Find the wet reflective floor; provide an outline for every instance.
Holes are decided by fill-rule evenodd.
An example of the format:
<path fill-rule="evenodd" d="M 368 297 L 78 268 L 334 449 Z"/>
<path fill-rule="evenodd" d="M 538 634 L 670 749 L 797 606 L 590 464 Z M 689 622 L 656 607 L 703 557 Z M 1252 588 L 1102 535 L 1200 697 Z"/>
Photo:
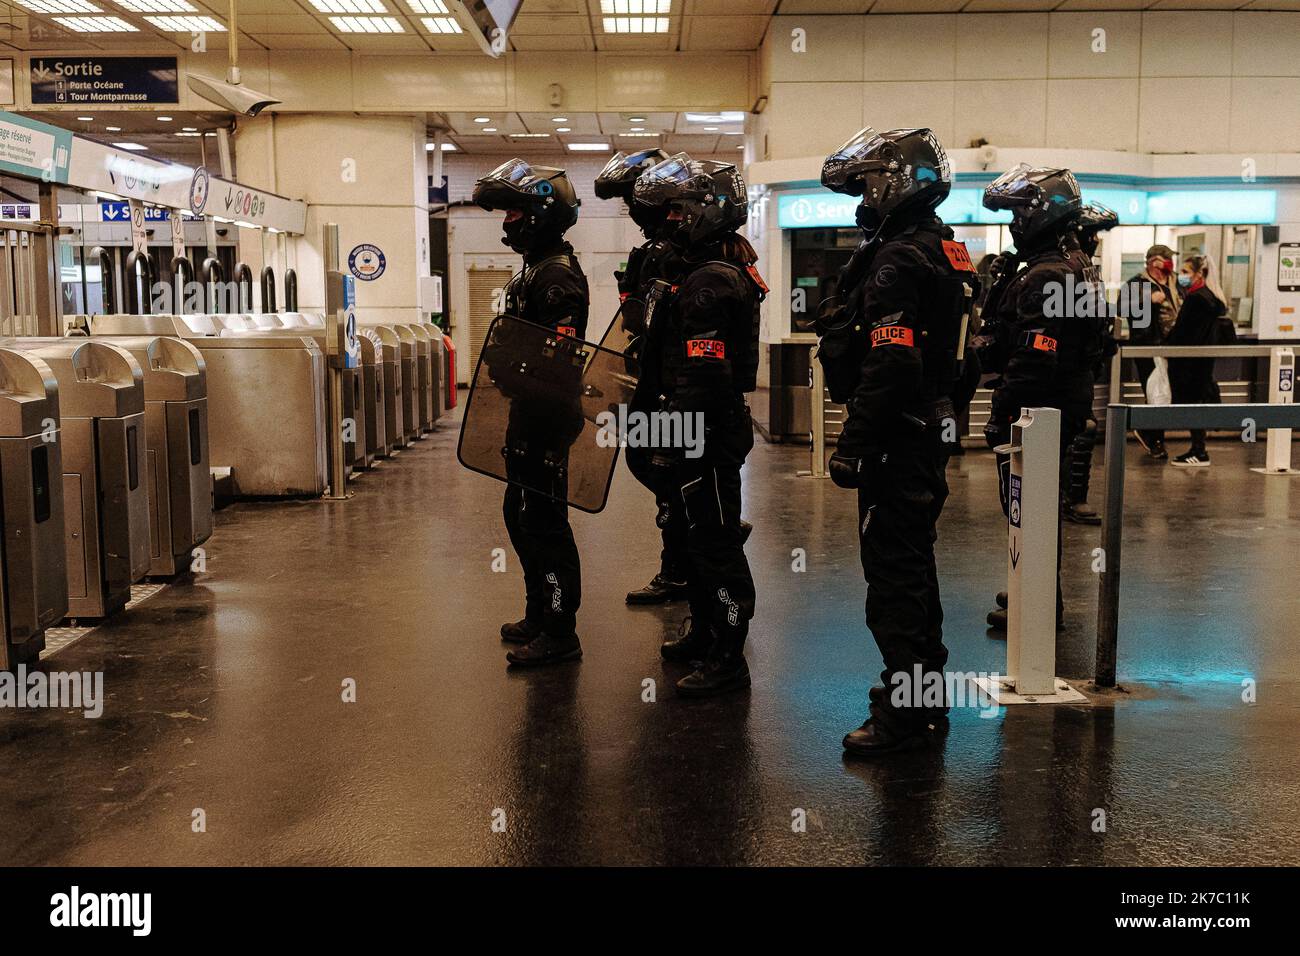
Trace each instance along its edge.
<path fill-rule="evenodd" d="M 760 592 L 749 653 L 755 683 L 750 693 L 701 703 L 674 699 L 670 684 L 682 671 L 659 660 L 658 643 L 681 622 L 683 607 L 627 609 L 622 598 L 657 569 L 652 500 L 621 468 L 605 514 L 573 516 L 584 564 L 583 662 L 541 672 L 507 673 L 497 627 L 522 615 L 522 584 L 500 520 L 501 485 L 456 465 L 454 423 L 359 481 L 347 503 L 244 503 L 220 511 L 204 574 L 164 591 L 55 655 L 45 669 L 104 671 L 107 702 L 99 720 L 71 711 L 0 710 L 0 864 L 968 864 L 1275 864 L 1300 862 L 1300 692 L 1299 480 L 1252 475 L 1264 447 L 1212 443 L 1213 468 L 1189 472 L 1133 460 L 1128 475 L 1119 673 L 1129 693 L 1086 705 L 956 710 L 943 747 L 870 764 L 843 760 L 839 738 L 861 721 L 879 658 L 865 628 L 852 496 L 827 482 L 797 477 L 807 450 L 759 443 L 748 464 L 746 515 L 756 526 L 747 549 Z M 983 618 L 1005 577 L 1005 535 L 990 454 L 974 451 L 950 464 L 951 498 L 940 529 L 939 561 L 952 670 L 1002 670 L 1006 644 L 990 639 Z M 1058 638 L 1058 672 L 1085 685 L 1093 664 L 1098 528 L 1065 527 L 1066 630 Z M 495 548 L 506 548 L 508 571 L 492 571 Z M 346 680 L 355 681 L 356 703 L 343 702 Z"/>

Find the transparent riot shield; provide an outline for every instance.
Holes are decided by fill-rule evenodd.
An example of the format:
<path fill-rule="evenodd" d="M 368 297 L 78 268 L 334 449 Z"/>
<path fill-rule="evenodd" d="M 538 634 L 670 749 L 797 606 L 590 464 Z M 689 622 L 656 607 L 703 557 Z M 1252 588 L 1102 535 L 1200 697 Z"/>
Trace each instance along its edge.
<path fill-rule="evenodd" d="M 639 356 L 641 347 L 647 330 L 645 319 L 645 304 L 642 300 L 629 296 L 623 300 L 616 314 L 599 342 L 600 347 L 612 351 L 622 353 L 634 359 Z"/>
<path fill-rule="evenodd" d="M 490 326 L 474 376 L 462 424 L 457 453 L 461 464 L 469 469 L 532 490 L 591 513 L 600 512 L 605 505 L 619 449 L 620 406 L 626 407 L 636 386 L 637 375 L 624 354 L 509 316 L 498 316 Z"/>

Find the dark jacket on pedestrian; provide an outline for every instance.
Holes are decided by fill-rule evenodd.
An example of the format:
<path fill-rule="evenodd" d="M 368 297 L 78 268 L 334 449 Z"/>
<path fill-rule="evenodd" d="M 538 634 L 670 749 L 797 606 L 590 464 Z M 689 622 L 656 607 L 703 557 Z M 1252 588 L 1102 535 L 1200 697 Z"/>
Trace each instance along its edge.
<path fill-rule="evenodd" d="M 1168 337 L 1167 344 L 1173 346 L 1200 346 L 1220 344 L 1220 321 L 1227 315 L 1226 307 L 1207 286 L 1202 285 L 1185 295 L 1175 324 Z M 1218 387 L 1213 375 L 1215 358 L 1174 359 L 1169 360 L 1169 372 L 1173 401 L 1177 404 L 1215 403 L 1219 401 Z"/>

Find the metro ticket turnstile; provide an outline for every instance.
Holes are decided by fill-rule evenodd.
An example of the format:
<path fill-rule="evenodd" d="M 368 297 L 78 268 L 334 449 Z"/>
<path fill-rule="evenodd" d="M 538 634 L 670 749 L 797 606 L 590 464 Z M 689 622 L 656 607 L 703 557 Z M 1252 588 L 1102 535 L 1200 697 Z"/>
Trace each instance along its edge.
<path fill-rule="evenodd" d="M 395 324 L 390 326 L 396 333 L 401 342 L 402 386 L 402 414 L 405 439 L 404 446 L 421 437 L 419 392 L 420 388 L 419 369 L 420 363 L 419 346 L 414 332 L 406 324 Z"/>
<path fill-rule="evenodd" d="M 404 356 L 408 351 L 395 327 L 389 325 L 361 326 L 362 331 L 374 332 L 379 338 L 384 372 L 384 424 L 385 440 L 390 455 L 392 450 L 406 447 L 410 443 L 405 425 L 406 393 L 411 387 L 406 375 Z"/>
<path fill-rule="evenodd" d="M 205 362 L 208 399 L 210 460 L 212 468 L 230 468 L 234 493 L 241 496 L 320 496 L 326 488 L 325 393 L 324 352 L 309 335 L 231 337 L 219 334 L 223 331 L 208 317 L 197 315 L 104 315 L 89 319 L 92 336 L 167 335 L 182 338 L 200 350 Z"/>
<path fill-rule="evenodd" d="M 68 599 L 64 522 L 61 445 L 57 381 L 51 368 L 37 356 L 16 350 L 0 349 L 0 529 L 3 535 L 2 565 L 3 587 L 0 591 L 0 614 L 3 618 L 3 635 L 0 641 L 0 670 L 37 660 L 44 645 L 44 632 L 67 615 Z"/>
<path fill-rule="evenodd" d="M 431 431 L 436 420 L 435 409 L 441 352 L 440 341 L 436 343 L 423 324 L 409 322 L 405 327 L 411 330 L 416 339 L 418 363 L 418 381 L 417 410 L 420 429 L 422 433 Z"/>
<path fill-rule="evenodd" d="M 129 351 L 142 367 L 145 398 L 146 448 L 145 468 L 150 518 L 150 575 L 169 576 L 190 570 L 194 549 L 208 539 L 213 531 L 211 481 L 209 474 L 208 410 L 205 362 L 198 348 L 178 338 L 156 336 L 123 336 L 104 340 Z"/>
<path fill-rule="evenodd" d="M 149 513 L 144 469 L 145 431 L 143 374 L 140 366 L 128 351 L 106 342 L 74 338 L 0 339 L 0 347 L 23 350 L 43 360 L 52 370 L 58 383 L 62 444 L 62 473 L 69 617 L 102 618 L 126 606 L 132 585 L 149 570 Z"/>
<path fill-rule="evenodd" d="M 385 376 L 392 361 L 385 361 L 383 341 L 376 329 L 363 327 L 358 329 L 358 337 L 361 348 L 362 365 L 361 370 L 362 408 L 365 421 L 364 425 L 366 464 L 370 465 L 375 459 L 391 455 L 392 447 L 386 433 L 385 394 Z"/>

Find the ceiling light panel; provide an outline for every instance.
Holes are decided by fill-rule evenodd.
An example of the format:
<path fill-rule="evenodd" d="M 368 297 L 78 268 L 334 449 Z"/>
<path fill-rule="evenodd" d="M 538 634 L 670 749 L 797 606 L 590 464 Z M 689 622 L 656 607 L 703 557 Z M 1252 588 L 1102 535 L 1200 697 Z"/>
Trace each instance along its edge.
<path fill-rule="evenodd" d="M 422 17 L 421 22 L 427 31 L 432 34 L 450 35 L 463 33 L 463 31 L 458 21 L 450 17 Z"/>
<path fill-rule="evenodd" d="M 394 17 L 364 16 L 332 16 L 328 19 L 341 33 L 366 34 L 397 34 L 404 33 L 404 29 L 400 22 Z"/>
<path fill-rule="evenodd" d="M 450 12 L 444 0 L 406 0 L 406 4 L 413 14 L 449 14 Z"/>
<path fill-rule="evenodd" d="M 389 12 L 381 0 L 310 0 L 313 7 L 319 12 L 329 14 L 385 14 Z"/>
<path fill-rule="evenodd" d="M 601 5 L 603 31 L 608 34 L 630 34 L 667 33 L 669 29 L 669 17 L 665 15 L 656 16 L 652 14 L 668 14 L 671 10 L 671 0 L 602 0 Z"/>
<path fill-rule="evenodd" d="M 77 16 L 67 17 L 57 16 L 52 18 L 56 22 L 70 31 L 80 33 L 116 33 L 139 32 L 138 28 L 118 17 L 112 16 Z"/>
<path fill-rule="evenodd" d="M 117 5 L 131 12 L 143 14 L 148 13 L 192 13 L 197 12 L 197 8 L 186 0 L 113 0 Z"/>
<path fill-rule="evenodd" d="M 226 28 L 223 24 L 211 17 L 205 16 L 144 16 L 143 19 L 164 32 L 185 33 L 218 32 L 225 32 Z"/>
<path fill-rule="evenodd" d="M 86 14 L 103 13 L 102 8 L 84 0 L 14 0 L 21 6 L 31 11 L 43 14 Z"/>

